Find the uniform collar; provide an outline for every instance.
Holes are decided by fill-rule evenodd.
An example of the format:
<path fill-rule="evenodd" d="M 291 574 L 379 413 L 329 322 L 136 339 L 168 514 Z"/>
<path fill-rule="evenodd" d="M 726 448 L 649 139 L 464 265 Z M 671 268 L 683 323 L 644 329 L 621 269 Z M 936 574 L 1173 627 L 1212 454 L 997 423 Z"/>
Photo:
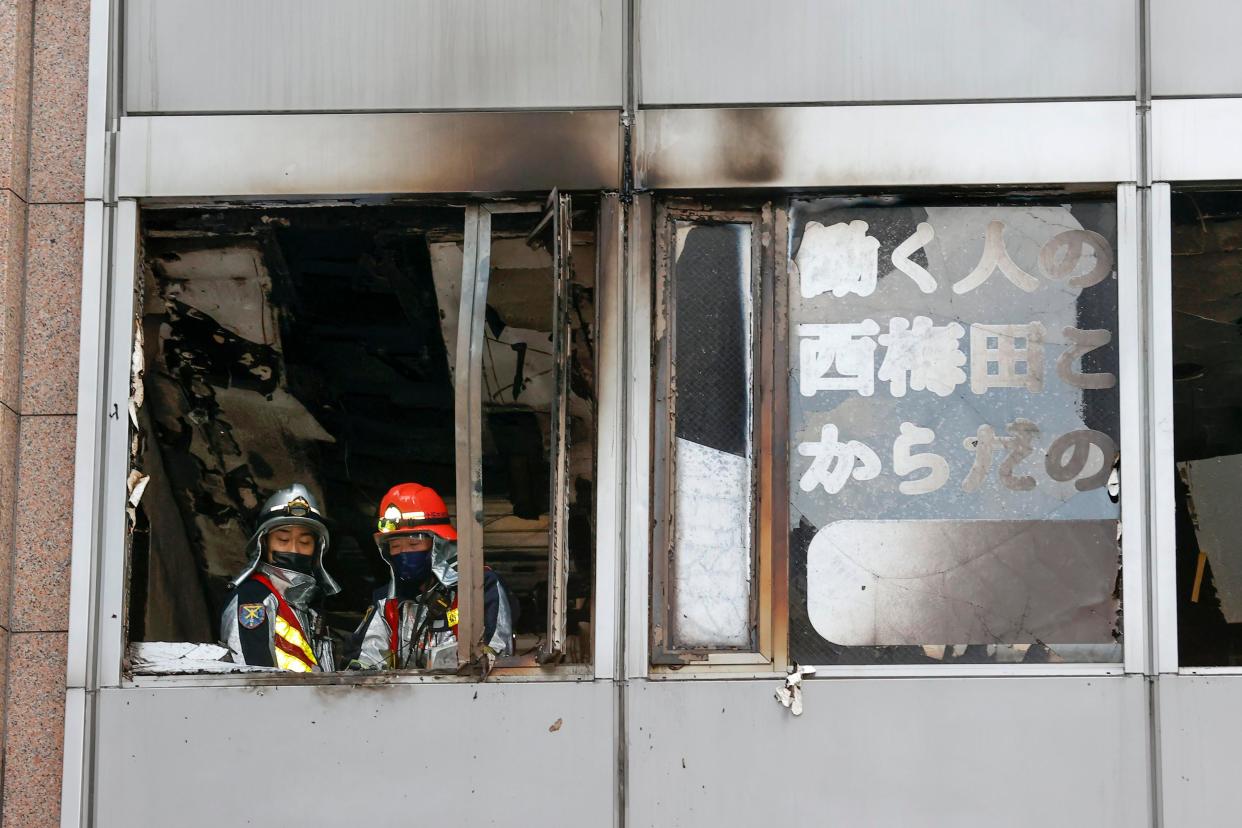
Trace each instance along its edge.
<path fill-rule="evenodd" d="M 268 577 L 274 587 L 286 602 L 296 607 L 305 609 L 318 598 L 322 591 L 314 576 L 277 566 L 264 561 L 259 563 L 257 569 Z"/>

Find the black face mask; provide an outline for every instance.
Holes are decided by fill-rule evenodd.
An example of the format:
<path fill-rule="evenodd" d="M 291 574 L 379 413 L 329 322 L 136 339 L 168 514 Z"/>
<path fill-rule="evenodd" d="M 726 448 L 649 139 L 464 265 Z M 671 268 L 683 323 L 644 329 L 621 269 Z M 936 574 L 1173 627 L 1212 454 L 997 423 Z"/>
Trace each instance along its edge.
<path fill-rule="evenodd" d="M 287 552 L 272 552 L 270 557 L 272 565 L 308 575 L 312 574 L 313 564 L 313 556 Z"/>

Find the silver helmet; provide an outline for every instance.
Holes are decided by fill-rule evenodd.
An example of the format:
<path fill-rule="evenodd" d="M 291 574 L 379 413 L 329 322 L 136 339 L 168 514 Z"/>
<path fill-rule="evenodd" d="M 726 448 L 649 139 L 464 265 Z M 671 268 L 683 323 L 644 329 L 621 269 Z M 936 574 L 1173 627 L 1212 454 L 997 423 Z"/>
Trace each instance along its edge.
<path fill-rule="evenodd" d="M 305 527 L 317 536 L 317 545 L 313 561 L 313 571 L 315 579 L 325 597 L 339 593 L 341 588 L 324 567 L 324 557 L 330 542 L 330 536 L 320 505 L 314 495 L 302 483 L 296 483 L 270 496 L 258 513 L 258 525 L 247 544 L 247 564 L 243 571 L 229 583 L 229 588 L 235 588 L 253 573 L 261 561 L 264 535 L 278 527 L 293 525 Z"/>

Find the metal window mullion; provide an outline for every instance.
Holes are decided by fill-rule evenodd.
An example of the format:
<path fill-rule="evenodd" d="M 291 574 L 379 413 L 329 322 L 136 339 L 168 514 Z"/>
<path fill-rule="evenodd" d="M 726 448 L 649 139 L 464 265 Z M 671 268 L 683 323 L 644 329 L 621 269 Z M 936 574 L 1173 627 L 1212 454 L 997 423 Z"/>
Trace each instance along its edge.
<path fill-rule="evenodd" d="M 775 326 L 773 293 L 775 280 L 775 257 L 779 254 L 780 236 L 773 232 L 773 209 L 770 203 L 764 205 L 752 231 L 753 268 L 752 277 L 752 310 L 753 374 L 751 388 L 751 414 L 754 432 L 751 436 L 752 453 L 752 546 L 751 620 L 756 650 L 767 658 L 772 657 L 772 569 L 773 549 L 779 538 L 775 531 L 774 518 L 779 508 L 774 494 L 779 474 L 774 451 L 774 394 L 775 390 L 774 343 Z"/>
<path fill-rule="evenodd" d="M 768 567 L 771 579 L 760 586 L 771 588 L 770 613 L 768 621 L 771 626 L 771 655 L 775 669 L 784 670 L 788 662 L 789 616 L 789 540 L 790 536 L 789 415 L 789 381 L 788 312 L 789 216 L 787 200 L 773 210 L 772 232 L 773 244 L 773 265 L 772 284 L 768 296 L 771 303 L 772 341 L 767 347 L 771 351 L 774 369 L 767 380 L 770 384 L 773 402 L 771 413 L 773 426 L 770 450 L 773 480 L 770 503 L 763 507 L 771 522 L 772 542 Z"/>
<path fill-rule="evenodd" d="M 1148 634 L 1146 552 L 1147 548 L 1145 485 L 1147 479 L 1144 374 L 1143 367 L 1142 276 L 1139 264 L 1139 195 L 1135 184 L 1122 184 L 1117 187 L 1118 230 L 1117 243 L 1118 323 L 1121 477 L 1123 656 L 1126 673 L 1147 673 Z"/>
<path fill-rule="evenodd" d="M 1152 673 L 1176 673 L 1179 668 L 1176 580 L 1176 536 L 1174 420 L 1172 366 L 1173 362 L 1171 223 L 1171 189 L 1168 183 L 1154 183 L 1150 190 L 1148 244 L 1149 265 L 1148 318 L 1150 411 L 1151 423 L 1149 508 L 1151 513 L 1150 575 L 1152 610 Z"/>
<path fill-rule="evenodd" d="M 550 476 L 548 578 L 547 644 L 542 655 L 546 661 L 555 661 L 564 655 L 566 631 L 568 575 L 567 524 L 569 495 L 569 386 L 571 339 L 568 308 L 571 277 L 572 235 L 572 197 L 554 190 L 549 205 L 554 228 L 553 256 L 554 286 L 552 328 L 555 387 L 552 408 L 550 445 L 552 469 Z"/>
<path fill-rule="evenodd" d="M 653 279 L 652 266 L 653 197 L 646 192 L 635 195 L 626 217 L 628 257 L 622 296 L 625 403 L 625 433 L 622 445 L 625 453 L 623 462 L 625 522 L 621 574 L 624 580 L 622 616 L 625 678 L 643 678 L 649 675 L 650 641 L 647 628 L 655 619 L 651 597 L 651 573 L 659 564 L 659 549 L 653 553 L 651 527 L 653 510 L 662 508 L 652 498 L 653 443 L 652 326 Z"/>
<path fill-rule="evenodd" d="M 107 345 L 104 414 L 101 508 L 97 590 L 94 622 L 97 632 L 97 651 L 95 655 L 95 687 L 119 687 L 125 648 L 125 601 L 130 531 L 126 509 L 128 494 L 127 483 L 131 462 L 130 404 L 132 360 L 135 332 L 135 278 L 138 271 L 138 212 L 135 200 L 123 200 L 118 203 L 115 221 L 113 263 L 105 340 Z"/>
<path fill-rule="evenodd" d="M 656 215 L 656 263 L 654 299 L 657 337 L 651 344 L 654 349 L 653 374 L 653 441 L 651 447 L 654 454 L 655 470 L 651 477 L 653 523 L 651 527 L 651 597 L 650 656 L 652 663 L 676 663 L 679 659 L 670 659 L 672 644 L 670 620 L 672 610 L 670 585 L 673 571 L 675 509 L 673 483 L 675 465 L 675 318 L 672 287 L 675 244 L 675 224 L 664 207 L 660 206 Z"/>
<path fill-rule="evenodd" d="M 458 533 L 458 668 L 475 661 L 479 653 L 483 628 L 483 528 L 481 404 L 481 365 L 486 301 L 490 272 L 490 241 L 491 213 L 484 207 L 474 205 L 466 207 L 465 218 L 463 260 L 454 378 L 455 426 L 456 514 Z"/>
<path fill-rule="evenodd" d="M 623 554 L 627 517 L 625 506 L 624 452 L 626 439 L 624 350 L 624 209 L 618 194 L 605 194 L 601 199 L 598 229 L 596 284 L 597 366 L 597 442 L 595 574 L 595 599 L 592 603 L 593 664 L 596 678 L 624 677 L 624 667 L 617 655 L 622 651 Z"/>

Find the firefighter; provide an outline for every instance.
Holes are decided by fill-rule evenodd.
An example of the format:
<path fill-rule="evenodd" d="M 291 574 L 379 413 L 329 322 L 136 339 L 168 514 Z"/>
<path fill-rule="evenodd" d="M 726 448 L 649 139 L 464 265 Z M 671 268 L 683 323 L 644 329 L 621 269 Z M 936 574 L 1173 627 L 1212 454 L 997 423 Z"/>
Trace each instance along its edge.
<path fill-rule="evenodd" d="M 413 482 L 393 486 L 380 502 L 378 513 L 378 531 L 374 536 L 379 552 L 393 574 L 390 582 L 375 597 L 354 636 L 351 669 L 457 669 L 457 536 L 443 500 L 433 489 Z M 496 573 L 484 568 L 484 644 L 488 670 L 495 657 L 513 654 L 513 614 L 507 593 Z"/>
<path fill-rule="evenodd" d="M 297 483 L 270 496 L 258 515 L 258 526 L 247 545 L 248 565 L 229 585 L 232 592 L 222 614 L 221 639 L 229 648 L 235 663 L 299 672 L 328 672 L 335 669 L 332 641 L 318 607 L 320 600 L 340 592 L 340 588 L 323 566 L 330 538 L 321 507 L 304 485 Z"/>

